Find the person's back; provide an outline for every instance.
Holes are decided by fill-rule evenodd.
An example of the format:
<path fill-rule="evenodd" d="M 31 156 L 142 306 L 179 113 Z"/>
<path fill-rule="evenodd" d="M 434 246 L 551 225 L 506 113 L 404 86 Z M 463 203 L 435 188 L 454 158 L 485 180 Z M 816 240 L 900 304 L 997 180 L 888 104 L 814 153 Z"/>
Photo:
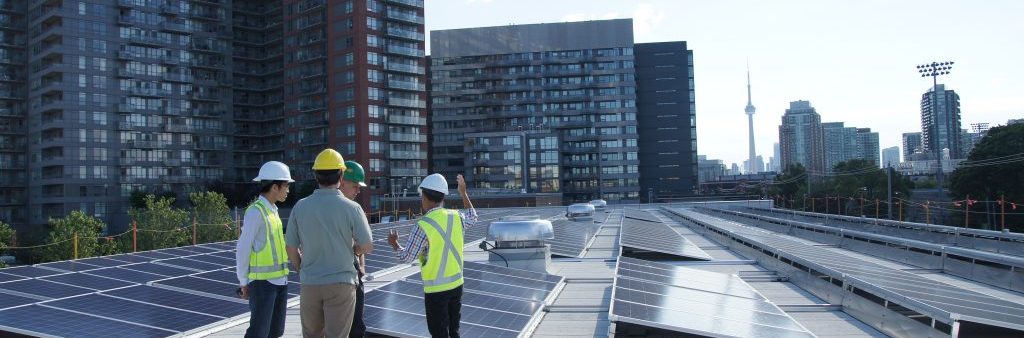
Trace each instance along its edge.
<path fill-rule="evenodd" d="M 424 284 L 424 293 L 433 293 L 451 290 L 463 285 L 462 275 L 464 239 L 463 230 L 463 221 L 457 210 L 452 210 L 441 207 L 433 210 L 422 216 L 417 225 L 426 236 L 428 250 L 422 254 L 425 259 L 421 271 L 421 279 Z"/>
<path fill-rule="evenodd" d="M 364 243 L 370 240 L 369 232 L 360 233 L 360 227 L 368 227 L 365 215 L 358 204 L 344 197 L 338 189 L 325 188 L 315 190 L 313 194 L 298 201 L 292 210 L 288 223 L 286 237 L 295 240 L 296 246 L 302 249 L 302 258 L 299 272 L 301 282 L 305 285 L 340 283 L 356 284 L 358 280 L 356 271 L 352 264 L 355 258 L 352 246 L 352 239 Z M 288 241 L 289 245 L 294 242 Z"/>
<path fill-rule="evenodd" d="M 364 212 L 356 203 L 344 197 L 338 189 L 345 166 L 342 156 L 332 149 L 326 149 L 317 156 L 313 168 L 319 188 L 310 195 L 296 203 L 289 218 L 285 237 L 289 259 L 299 273 L 302 286 L 300 294 L 300 313 L 304 337 L 346 337 L 351 327 L 356 298 L 357 272 L 353 262 L 357 254 L 364 254 L 372 251 L 372 240 L 369 227 Z"/>

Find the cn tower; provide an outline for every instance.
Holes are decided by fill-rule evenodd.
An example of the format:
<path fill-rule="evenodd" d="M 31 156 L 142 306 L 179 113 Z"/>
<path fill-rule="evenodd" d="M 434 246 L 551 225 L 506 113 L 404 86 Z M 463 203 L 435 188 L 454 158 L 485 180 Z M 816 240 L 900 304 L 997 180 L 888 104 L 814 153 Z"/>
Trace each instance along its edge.
<path fill-rule="evenodd" d="M 748 89 L 748 102 L 745 108 L 745 111 L 748 116 L 749 136 L 749 156 L 747 168 L 747 173 L 750 174 L 756 173 L 761 171 L 761 169 L 755 169 L 755 160 L 756 156 L 755 149 L 754 135 L 753 116 L 755 112 L 755 108 L 752 104 L 750 78 L 749 65 L 747 71 Z"/>

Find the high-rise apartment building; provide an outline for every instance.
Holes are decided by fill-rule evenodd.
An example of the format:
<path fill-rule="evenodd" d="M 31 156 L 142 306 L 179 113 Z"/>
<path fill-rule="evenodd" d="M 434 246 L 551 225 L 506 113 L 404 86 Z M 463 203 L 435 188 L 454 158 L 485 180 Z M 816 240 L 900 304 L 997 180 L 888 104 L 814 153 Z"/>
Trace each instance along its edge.
<path fill-rule="evenodd" d="M 853 158 L 867 160 L 876 166 L 880 166 L 880 153 L 879 134 L 876 132 L 872 132 L 870 128 L 857 128 L 857 147 Z"/>
<path fill-rule="evenodd" d="M 807 170 L 819 173 L 825 172 L 824 158 L 823 131 L 820 116 L 808 101 L 793 101 L 782 118 L 782 123 L 779 128 L 779 133 L 782 169 L 798 163 L 804 166 Z"/>
<path fill-rule="evenodd" d="M 944 149 L 949 149 L 950 158 L 960 159 L 964 157 L 962 144 L 962 135 L 959 97 L 954 90 L 947 90 L 944 85 L 939 84 L 922 95 L 921 102 L 922 144 L 925 153 L 930 154 L 940 153 Z"/>
<path fill-rule="evenodd" d="M 655 199 L 675 198 L 697 194 L 698 172 L 696 122 L 696 111 L 693 64 L 693 51 L 688 49 L 685 41 L 635 44 L 639 142 L 639 165 L 641 196 L 647 199 L 648 193 Z"/>
<path fill-rule="evenodd" d="M 879 141 L 877 132 L 871 132 L 870 128 L 845 127 L 843 122 L 831 122 L 822 124 L 824 139 L 824 159 L 826 172 L 832 173 L 835 165 L 839 163 L 855 159 L 864 159 L 878 166 L 879 162 Z"/>
<path fill-rule="evenodd" d="M 882 150 L 882 167 L 895 167 L 901 163 L 900 158 L 900 154 L 899 147 L 893 146 Z"/>
<path fill-rule="evenodd" d="M 903 133 L 902 135 L 903 157 L 904 161 L 918 160 L 920 159 L 914 159 L 914 154 L 923 152 L 922 141 L 922 132 L 913 132 L 911 133 Z"/>
<path fill-rule="evenodd" d="M 277 160 L 289 163 L 297 180 L 309 182 L 312 158 L 323 148 L 332 147 L 365 165 L 372 189 L 360 196 L 364 206 L 375 209 L 383 192 L 413 187 L 426 172 L 426 105 L 423 0 L 184 1 L 118 0 L 101 2 L 37 1 L 0 1 L 0 69 L 0 117 L 0 220 L 21 224 L 40 224 L 78 209 L 100 217 L 112 225 L 127 225 L 128 197 L 135 192 L 172 192 L 184 203 L 187 193 L 219 184 L 246 186 L 264 161 Z"/>
<path fill-rule="evenodd" d="M 29 160 L 26 150 L 27 144 L 26 129 L 29 125 L 26 119 L 28 111 L 27 94 L 27 71 L 28 52 L 25 48 L 28 37 L 27 32 L 28 22 L 27 1 L 0 1 L 0 220 L 10 224 L 24 224 L 30 214 L 25 207 L 28 199 L 28 172 L 27 167 Z"/>
<path fill-rule="evenodd" d="M 587 201 L 602 197 L 610 201 L 639 201 L 640 182 L 635 59 L 631 19 L 506 26 L 435 31 L 431 35 L 432 165 L 434 170 L 450 176 L 466 171 L 474 187 L 532 192 L 561 192 L 566 202 Z M 681 109 L 681 118 L 688 118 L 687 110 Z M 686 101 L 676 101 L 681 107 Z"/>

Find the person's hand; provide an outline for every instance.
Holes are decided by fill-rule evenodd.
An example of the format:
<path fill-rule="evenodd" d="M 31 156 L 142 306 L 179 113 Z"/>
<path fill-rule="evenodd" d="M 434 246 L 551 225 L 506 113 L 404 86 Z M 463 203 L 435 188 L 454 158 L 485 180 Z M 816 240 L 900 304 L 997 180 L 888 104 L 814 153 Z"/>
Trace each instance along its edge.
<path fill-rule="evenodd" d="M 398 238 L 399 236 L 397 230 L 393 229 L 389 231 L 388 239 L 388 243 L 394 250 L 398 250 L 399 246 L 398 242 Z"/>
<path fill-rule="evenodd" d="M 460 194 L 466 194 L 466 183 L 464 177 L 460 173 L 457 177 L 458 190 Z"/>
<path fill-rule="evenodd" d="M 246 286 L 240 286 L 239 290 L 238 295 L 241 299 L 246 299 L 246 301 L 249 297 L 248 291 L 248 287 Z"/>

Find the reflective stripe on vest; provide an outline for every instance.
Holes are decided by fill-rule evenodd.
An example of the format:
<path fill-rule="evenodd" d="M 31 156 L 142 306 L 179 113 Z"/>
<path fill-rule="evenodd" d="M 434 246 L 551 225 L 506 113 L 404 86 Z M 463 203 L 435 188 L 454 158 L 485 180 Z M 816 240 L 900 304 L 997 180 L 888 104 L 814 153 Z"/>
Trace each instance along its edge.
<path fill-rule="evenodd" d="M 440 209 L 425 215 L 417 225 L 423 230 L 427 237 L 428 241 L 427 259 L 421 270 L 421 276 L 424 287 L 424 292 L 429 293 L 440 292 L 453 289 L 463 284 L 463 246 L 462 219 L 452 210 Z M 442 219 L 446 221 L 443 227 L 439 221 Z M 456 262 L 451 265 L 450 259 Z"/>
<path fill-rule="evenodd" d="M 267 280 L 287 276 L 289 272 L 287 256 L 284 250 L 283 227 L 280 218 L 275 214 L 270 211 L 268 207 L 258 200 L 249 207 L 256 208 L 264 219 L 265 243 L 261 248 L 253 248 L 250 254 L 248 278 L 251 280 Z"/>

